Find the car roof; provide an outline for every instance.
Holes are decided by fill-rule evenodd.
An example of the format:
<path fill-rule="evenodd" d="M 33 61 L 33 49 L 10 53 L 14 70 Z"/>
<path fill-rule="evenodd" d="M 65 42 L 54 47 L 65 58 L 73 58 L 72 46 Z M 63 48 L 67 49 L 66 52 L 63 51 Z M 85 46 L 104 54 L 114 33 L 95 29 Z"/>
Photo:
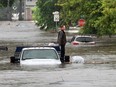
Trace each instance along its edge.
<path fill-rule="evenodd" d="M 38 49 L 51 49 L 55 50 L 55 48 L 51 47 L 27 47 L 29 48 L 24 48 L 21 50 L 25 50 Z"/>
<path fill-rule="evenodd" d="M 75 36 L 73 37 L 90 37 L 92 36 L 82 35 L 77 35 Z"/>

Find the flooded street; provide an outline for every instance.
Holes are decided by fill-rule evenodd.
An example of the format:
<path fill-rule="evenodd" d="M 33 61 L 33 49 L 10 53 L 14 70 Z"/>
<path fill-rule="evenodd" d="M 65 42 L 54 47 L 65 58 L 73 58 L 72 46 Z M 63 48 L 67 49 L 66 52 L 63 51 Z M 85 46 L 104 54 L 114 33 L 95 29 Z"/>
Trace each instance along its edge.
<path fill-rule="evenodd" d="M 8 51 L 2 50 L 0 50 L 0 87 L 116 87 L 116 41 L 116 37 L 113 37 L 111 41 L 109 38 L 107 40 L 101 39 L 96 39 L 95 37 L 96 42 L 96 46 L 72 46 L 68 43 L 67 42 L 66 49 L 66 55 L 74 56 L 77 55 L 82 57 L 86 60 L 84 64 L 77 64 L 77 63 L 61 65 L 53 66 L 35 66 L 34 68 L 30 66 L 24 67 L 22 67 L 18 64 L 11 64 L 10 61 L 10 57 L 14 55 L 15 50 L 16 46 L 40 46 L 50 42 L 55 42 L 57 37 L 57 33 L 44 32 L 44 31 L 39 30 L 39 28 L 35 26 L 34 22 L 28 22 L 23 21 L 19 22 L 0 22 L 0 46 L 4 46 L 8 47 Z M 67 34 L 68 39 L 69 39 L 71 35 Z"/>

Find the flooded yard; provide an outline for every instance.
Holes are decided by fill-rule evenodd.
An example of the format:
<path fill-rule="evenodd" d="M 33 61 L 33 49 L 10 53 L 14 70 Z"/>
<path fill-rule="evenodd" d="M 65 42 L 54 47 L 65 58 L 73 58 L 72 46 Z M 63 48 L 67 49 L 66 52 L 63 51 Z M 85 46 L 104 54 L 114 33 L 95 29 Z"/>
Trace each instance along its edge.
<path fill-rule="evenodd" d="M 96 40 L 97 42 L 95 46 L 72 46 L 69 44 L 66 45 L 66 55 L 74 56 L 77 55 L 82 57 L 86 60 L 84 64 L 76 64 L 78 63 L 60 65 L 54 66 L 38 66 L 32 67 L 26 66 L 28 67 L 22 67 L 18 64 L 11 64 L 10 61 L 10 56 L 13 56 L 15 51 L 16 46 L 30 45 L 34 46 L 38 46 L 43 45 L 46 43 L 52 42 L 56 41 L 57 33 L 52 33 L 40 31 L 34 24 L 33 22 L 23 22 L 9 23 L 9 21 L 3 30 L 4 23 L 1 23 L 0 32 L 1 32 L 0 39 L 0 46 L 6 46 L 8 47 L 8 51 L 0 50 L 0 87 L 50 87 L 116 87 L 116 44 L 114 40 L 116 40 L 114 37 L 112 40 L 108 38 L 109 39 L 103 40 L 105 39 L 100 39 Z M 107 42 L 105 41 L 108 40 Z"/>

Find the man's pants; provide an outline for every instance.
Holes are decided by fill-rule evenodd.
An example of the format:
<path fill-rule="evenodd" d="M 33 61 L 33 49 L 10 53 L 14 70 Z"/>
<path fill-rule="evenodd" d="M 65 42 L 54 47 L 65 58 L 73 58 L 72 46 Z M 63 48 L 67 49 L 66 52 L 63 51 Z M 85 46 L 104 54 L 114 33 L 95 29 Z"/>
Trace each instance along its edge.
<path fill-rule="evenodd" d="M 65 60 L 65 45 L 61 45 L 61 54 L 60 59 L 63 64 Z"/>

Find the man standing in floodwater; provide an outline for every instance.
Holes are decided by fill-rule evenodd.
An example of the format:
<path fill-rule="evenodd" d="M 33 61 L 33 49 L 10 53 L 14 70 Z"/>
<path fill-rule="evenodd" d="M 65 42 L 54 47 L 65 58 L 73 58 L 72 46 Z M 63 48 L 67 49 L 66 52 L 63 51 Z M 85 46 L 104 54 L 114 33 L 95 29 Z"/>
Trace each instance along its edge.
<path fill-rule="evenodd" d="M 65 49 L 66 39 L 66 35 L 64 29 L 65 31 L 65 26 L 63 25 L 61 26 L 60 27 L 60 31 L 58 32 L 58 36 L 57 41 L 61 49 L 61 54 L 60 59 L 63 64 L 65 60 Z"/>

